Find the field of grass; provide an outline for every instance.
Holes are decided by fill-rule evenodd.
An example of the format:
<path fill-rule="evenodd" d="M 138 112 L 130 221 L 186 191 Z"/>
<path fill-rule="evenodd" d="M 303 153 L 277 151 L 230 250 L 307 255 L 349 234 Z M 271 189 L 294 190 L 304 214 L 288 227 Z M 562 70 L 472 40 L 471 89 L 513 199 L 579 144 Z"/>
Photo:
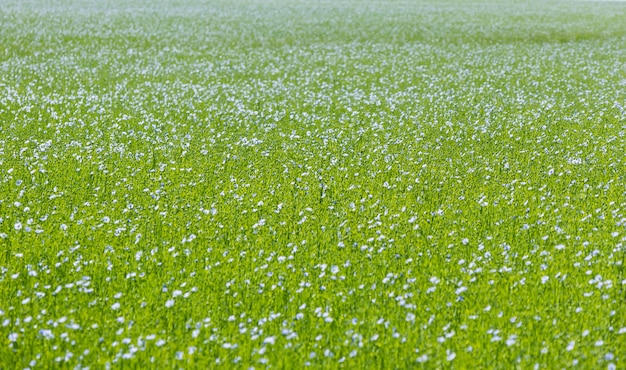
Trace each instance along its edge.
<path fill-rule="evenodd" d="M 453 1 L 390 1 L 10 0 L 0 4 L 0 368 L 303 368 L 622 368 L 626 367 L 626 2 Z"/>

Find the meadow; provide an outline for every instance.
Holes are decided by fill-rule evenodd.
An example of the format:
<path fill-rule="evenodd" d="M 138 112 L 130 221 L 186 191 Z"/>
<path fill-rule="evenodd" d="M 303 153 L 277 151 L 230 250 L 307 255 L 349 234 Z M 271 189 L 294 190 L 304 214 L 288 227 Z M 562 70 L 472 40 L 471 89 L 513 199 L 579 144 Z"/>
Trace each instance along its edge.
<path fill-rule="evenodd" d="M 618 369 L 626 363 L 626 2 L 465 0 L 452 1 L 144 0 L 4 0 L 0 5 L 0 369 L 93 368 L 381 368 Z"/>

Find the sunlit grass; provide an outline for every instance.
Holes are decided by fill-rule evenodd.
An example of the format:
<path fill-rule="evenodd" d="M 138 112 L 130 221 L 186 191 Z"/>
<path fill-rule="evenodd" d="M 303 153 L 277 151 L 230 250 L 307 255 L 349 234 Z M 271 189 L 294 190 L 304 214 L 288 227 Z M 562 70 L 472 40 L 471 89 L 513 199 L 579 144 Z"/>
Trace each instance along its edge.
<path fill-rule="evenodd" d="M 149 1 L 92 1 L 4 2 L 0 12 L 0 368 L 75 368 L 113 366 L 184 368 L 300 368 L 304 366 L 359 368 L 619 368 L 626 365 L 625 264 L 626 218 L 625 140 L 626 126 L 626 5 L 616 2 L 445 2 Z"/>

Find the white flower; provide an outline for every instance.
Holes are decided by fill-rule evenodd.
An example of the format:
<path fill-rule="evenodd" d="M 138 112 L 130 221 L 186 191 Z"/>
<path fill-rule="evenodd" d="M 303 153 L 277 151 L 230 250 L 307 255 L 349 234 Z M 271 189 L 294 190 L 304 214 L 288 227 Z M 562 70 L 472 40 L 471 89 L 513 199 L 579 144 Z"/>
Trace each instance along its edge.
<path fill-rule="evenodd" d="M 46 339 L 53 339 L 54 337 L 54 335 L 51 330 L 45 329 L 41 329 L 38 333 Z"/>
<path fill-rule="evenodd" d="M 268 344 L 269 344 L 273 345 L 275 342 L 276 338 L 275 336 L 272 336 L 268 337 L 264 339 L 263 343 Z"/>
<path fill-rule="evenodd" d="M 174 305 L 175 301 L 173 299 L 169 299 L 171 300 L 166 301 L 165 306 L 166 308 L 170 308 Z"/>
<path fill-rule="evenodd" d="M 510 335 L 508 339 L 506 341 L 506 345 L 510 347 L 511 346 L 513 346 L 516 342 L 517 336 L 515 335 Z"/>
<path fill-rule="evenodd" d="M 18 334 L 16 333 L 13 333 L 9 334 L 8 338 L 10 342 L 16 342 L 18 338 Z"/>
<path fill-rule="evenodd" d="M 120 304 L 121 303 L 118 302 L 114 303 L 111 307 L 112 310 L 118 310 L 120 308 Z"/>
<path fill-rule="evenodd" d="M 454 352 L 449 351 L 451 350 L 446 350 L 447 355 L 446 358 L 447 361 L 453 361 L 455 359 L 456 355 L 456 353 Z"/>

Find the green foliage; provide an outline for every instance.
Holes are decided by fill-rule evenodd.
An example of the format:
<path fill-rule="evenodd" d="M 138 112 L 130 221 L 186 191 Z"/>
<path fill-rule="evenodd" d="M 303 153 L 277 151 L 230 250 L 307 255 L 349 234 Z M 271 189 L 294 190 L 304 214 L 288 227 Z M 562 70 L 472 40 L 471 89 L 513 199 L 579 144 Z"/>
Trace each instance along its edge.
<path fill-rule="evenodd" d="M 72 368 L 114 366 L 174 368 L 304 368 L 533 368 L 624 368 L 626 341 L 626 183 L 625 174 L 626 90 L 626 5 L 618 2 L 416 1 L 91 1 L 4 1 L 0 16 L 0 368 Z"/>

